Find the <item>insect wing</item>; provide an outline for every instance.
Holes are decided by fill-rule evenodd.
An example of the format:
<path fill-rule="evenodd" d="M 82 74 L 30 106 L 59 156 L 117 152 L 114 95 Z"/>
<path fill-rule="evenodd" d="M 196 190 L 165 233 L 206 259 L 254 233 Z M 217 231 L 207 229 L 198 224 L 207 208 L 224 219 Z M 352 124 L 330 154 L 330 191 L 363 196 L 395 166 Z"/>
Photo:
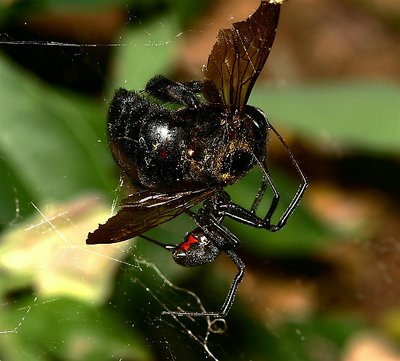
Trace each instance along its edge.
<path fill-rule="evenodd" d="M 194 191 L 188 191 L 169 194 L 159 193 L 146 190 L 133 194 L 122 200 L 118 213 L 112 217 L 104 224 L 100 224 L 98 228 L 93 232 L 88 234 L 86 244 L 106 244 L 124 241 L 139 235 L 156 226 L 174 218 L 188 209 L 199 203 L 212 194 L 215 190 L 211 188 Z"/>
<path fill-rule="evenodd" d="M 204 69 L 205 78 L 203 92 L 206 99 L 213 103 L 222 104 L 231 109 L 232 114 L 243 109 L 247 102 L 254 84 L 264 65 L 270 52 L 275 36 L 278 24 L 280 9 L 280 4 L 267 1 L 262 1 L 257 11 L 244 21 L 234 23 L 230 29 L 221 29 L 218 33 L 216 42 L 209 57 L 207 65 Z"/>

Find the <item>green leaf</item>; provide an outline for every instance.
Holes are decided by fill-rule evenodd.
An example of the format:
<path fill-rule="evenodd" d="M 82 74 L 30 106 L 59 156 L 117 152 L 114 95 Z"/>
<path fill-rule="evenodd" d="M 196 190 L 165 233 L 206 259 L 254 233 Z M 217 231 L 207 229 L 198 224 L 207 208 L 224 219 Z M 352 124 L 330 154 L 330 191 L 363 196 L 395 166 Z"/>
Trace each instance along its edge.
<path fill-rule="evenodd" d="M 148 81 L 155 75 L 165 73 L 170 69 L 174 61 L 174 55 L 177 49 L 179 30 L 176 19 L 172 16 L 158 18 L 152 22 L 127 31 L 120 37 L 120 42 L 127 45 L 116 49 L 114 68 L 114 77 L 111 86 L 111 92 L 120 87 L 137 90 L 143 89 Z"/>
<path fill-rule="evenodd" d="M 264 110 L 273 125 L 279 129 L 280 124 L 291 127 L 312 141 L 328 145 L 337 142 L 347 148 L 378 152 L 396 153 L 400 152 L 400 86 L 395 84 L 369 83 L 343 83 L 345 84 L 308 85 L 292 87 L 255 89 L 250 102 Z"/>
<path fill-rule="evenodd" d="M 0 58 L 0 139 L 0 152 L 3 162 L 3 169 L 6 165 L 10 169 L 0 175 L 0 184 L 7 184 L 7 172 L 11 174 L 24 193 L 29 193 L 34 199 L 43 201 L 65 199 L 82 192 L 97 189 L 109 192 L 113 188 L 111 177 L 104 172 L 105 165 L 111 164 L 111 157 L 106 147 L 105 134 L 105 108 L 91 101 L 51 89 L 7 62 L 4 58 Z M 12 193 L 12 189 L 0 189 L 0 195 L 5 192 Z"/>
<path fill-rule="evenodd" d="M 179 21 L 182 26 L 186 26 L 191 23 L 192 19 L 195 19 L 201 16 L 202 11 L 212 2 L 209 0 L 198 1 L 176 0 L 170 0 L 170 5 L 176 12 L 179 18 Z"/>
<path fill-rule="evenodd" d="M 65 360 L 76 361 L 93 360 L 104 361 L 113 359 L 118 360 L 151 360 L 147 345 L 141 336 L 130 328 L 124 327 L 124 321 L 107 309 L 98 310 L 94 307 L 68 299 L 61 298 L 57 299 L 32 299 L 24 305 L 3 305 L 3 311 L 0 315 L 0 322 L 3 330 L 12 330 L 16 327 L 16 332 L 10 332 L 0 336 L 0 353 L 4 359 L 10 361 L 29 360 L 36 361 Z"/>
<path fill-rule="evenodd" d="M 12 167 L 7 163 L 2 155 L 0 155 L 0 195 L 1 199 L 0 206 L 0 231 L 3 226 L 12 224 L 23 218 L 28 214 L 29 214 L 28 207 L 29 202 L 34 200 L 28 189 L 23 184 L 19 182 L 17 177 L 13 173 Z"/>

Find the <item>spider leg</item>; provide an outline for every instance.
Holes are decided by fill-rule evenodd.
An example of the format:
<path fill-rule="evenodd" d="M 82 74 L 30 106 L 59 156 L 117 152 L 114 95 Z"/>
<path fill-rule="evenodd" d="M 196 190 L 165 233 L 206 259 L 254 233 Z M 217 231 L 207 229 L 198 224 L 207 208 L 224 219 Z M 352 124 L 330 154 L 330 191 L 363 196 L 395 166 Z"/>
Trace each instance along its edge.
<path fill-rule="evenodd" d="M 236 266 L 238 270 L 238 272 L 235 276 L 232 282 L 229 290 L 225 300 L 221 308 L 220 313 L 220 317 L 225 317 L 228 313 L 231 308 L 235 298 L 239 284 L 243 278 L 245 271 L 245 264 L 236 253 L 232 250 L 226 250 L 225 253 L 229 256 Z"/>
<path fill-rule="evenodd" d="M 264 220 L 268 224 L 271 231 L 276 231 L 282 228 L 286 223 L 288 219 L 298 205 L 308 185 L 308 183 L 304 173 L 301 169 L 298 163 L 293 154 L 282 137 L 270 123 L 268 123 L 269 128 L 273 131 L 287 152 L 292 163 L 301 180 L 301 184 L 300 185 L 288 206 L 276 224 L 277 225 L 270 225 L 270 220 L 272 216 L 275 211 L 279 201 L 279 194 L 274 186 L 267 170 L 266 166 L 260 167 L 263 172 L 265 177 L 270 185 L 274 193 L 274 197 L 272 201 L 271 205 Z"/>
<path fill-rule="evenodd" d="M 240 244 L 240 240 L 230 231 L 223 225 L 221 224 L 223 217 L 218 220 L 214 217 L 211 210 L 209 210 L 207 203 L 204 208 L 197 213 L 195 213 L 191 210 L 187 210 L 186 213 L 190 215 L 199 228 L 200 227 L 207 236 L 214 241 L 218 248 L 225 251 L 236 247 Z"/>
<path fill-rule="evenodd" d="M 201 92 L 201 82 L 195 81 L 190 82 L 182 83 L 175 82 L 161 75 L 157 75 L 150 80 L 147 84 L 145 88 L 145 92 L 158 98 L 167 101 L 184 104 L 190 108 L 196 108 L 200 105 L 200 101 L 196 95 Z"/>
<path fill-rule="evenodd" d="M 265 188 L 269 185 L 271 189 L 273 194 L 273 198 L 270 205 L 266 215 L 264 218 L 264 222 L 267 224 L 270 224 L 270 220 L 276 209 L 279 203 L 280 195 L 277 189 L 274 184 L 265 164 L 260 161 L 256 157 L 256 160 L 262 172 L 263 176 L 263 181 L 259 189 L 263 188 L 265 192 Z M 261 196 L 259 200 L 257 198 L 261 192 L 259 191 L 253 204 L 256 203 L 256 208 L 251 207 L 254 214 L 257 208 L 261 201 Z M 262 195 L 263 196 L 264 192 Z"/>
<path fill-rule="evenodd" d="M 222 318 L 226 317 L 232 306 L 240 283 L 245 273 L 245 264 L 236 253 L 232 250 L 225 250 L 225 252 L 235 264 L 238 270 L 231 284 L 227 295 L 221 308 L 219 312 L 197 312 L 175 311 L 163 311 L 162 314 L 174 315 L 175 316 L 187 316 L 194 317 L 199 316 L 204 317 L 206 316 L 218 318 Z"/>
<path fill-rule="evenodd" d="M 273 194 L 272 200 L 268 210 L 263 220 L 264 224 L 264 227 L 271 231 L 278 231 L 286 224 L 288 219 L 299 203 L 308 185 L 307 180 L 305 176 L 293 154 L 282 137 L 270 123 L 265 117 L 268 130 L 272 130 L 287 152 L 292 163 L 301 180 L 301 183 L 285 211 L 281 216 L 276 224 L 271 224 L 271 219 L 276 210 L 280 200 L 280 195 L 272 180 L 267 167 L 266 160 L 262 161 L 255 156 L 256 161 L 263 174 L 263 179 L 252 205 L 250 209 L 251 213 L 255 214 L 259 206 L 267 188 L 269 186 Z M 255 221 L 255 226 L 259 227 L 259 221 Z"/>
<path fill-rule="evenodd" d="M 151 242 L 167 250 L 172 251 L 176 249 L 177 245 L 169 244 L 164 244 L 161 242 L 147 236 L 142 234 L 139 237 Z"/>
<path fill-rule="evenodd" d="M 278 231 L 286 224 L 287 220 L 299 203 L 308 184 L 304 175 L 286 144 L 283 144 L 289 153 L 293 164 L 301 177 L 302 182 L 287 208 L 279 220 L 276 224 L 271 224 L 270 220 L 277 208 L 280 199 L 280 195 L 265 165 L 259 159 L 255 158 L 263 174 L 263 179 L 250 211 L 231 201 L 229 195 L 223 190 L 215 194 L 213 198 L 204 203 L 204 208 L 197 214 L 187 210 L 187 212 L 206 233 L 207 231 L 203 224 L 202 217 L 206 220 L 214 218 L 213 227 L 218 229 L 218 233 L 223 235 L 230 242 L 225 242 L 225 247 L 230 243 L 235 246 L 241 242 L 228 230 L 221 224 L 224 217 L 228 217 L 234 220 L 247 225 L 258 228 L 264 228 L 272 232 Z M 255 213 L 264 195 L 267 185 L 271 188 L 273 194 L 273 198 L 265 217 L 261 218 Z M 222 251 L 224 249 L 224 245 L 218 244 Z M 215 218 L 218 217 L 218 222 Z M 280 139 L 284 140 L 278 135 Z"/>
<path fill-rule="evenodd" d="M 256 196 L 251 207 L 250 212 L 255 214 L 263 197 L 268 185 L 268 183 L 263 177 L 263 181 L 261 183 Z"/>
<path fill-rule="evenodd" d="M 265 228 L 270 231 L 273 232 L 280 230 L 286 223 L 289 217 L 299 203 L 304 192 L 307 186 L 307 181 L 306 183 L 304 175 L 302 172 L 304 179 L 291 201 L 289 205 L 276 224 L 271 224 L 270 220 L 275 212 L 279 202 L 280 196 L 273 182 L 271 177 L 262 163 L 257 160 L 261 169 L 263 172 L 263 182 L 257 195 L 254 204 L 258 205 L 260 203 L 263 193 L 264 188 L 268 185 L 270 186 L 273 193 L 273 198 L 269 208 L 265 217 L 263 218 L 258 217 L 255 213 L 257 207 L 252 207 L 250 211 L 233 202 L 228 202 L 218 205 L 218 210 L 222 218 L 226 216 L 236 221 L 258 228 Z"/>
<path fill-rule="evenodd" d="M 227 254 L 237 267 L 238 271 L 231 284 L 227 295 L 219 312 L 197 312 L 175 311 L 165 311 L 161 313 L 177 316 L 206 316 L 218 318 L 219 317 L 225 317 L 228 313 L 234 301 L 238 287 L 244 275 L 245 266 L 243 261 L 239 257 L 233 250 L 240 242 L 238 238 L 234 234 L 221 224 L 223 218 L 215 218 L 212 213 L 213 202 L 206 203 L 204 208 L 197 213 L 187 210 L 187 212 L 194 220 L 198 227 L 200 227 L 206 235 L 216 246 Z"/>

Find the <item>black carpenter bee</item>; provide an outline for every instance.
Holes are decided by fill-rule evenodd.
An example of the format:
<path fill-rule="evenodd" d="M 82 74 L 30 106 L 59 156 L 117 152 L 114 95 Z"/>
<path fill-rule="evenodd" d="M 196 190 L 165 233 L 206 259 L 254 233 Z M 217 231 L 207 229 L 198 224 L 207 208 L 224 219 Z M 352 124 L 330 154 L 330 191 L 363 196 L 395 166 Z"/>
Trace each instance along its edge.
<path fill-rule="evenodd" d="M 109 108 L 108 129 L 108 140 L 114 159 L 137 191 L 121 201 L 119 212 L 87 237 L 87 244 L 103 244 L 124 241 L 139 235 L 170 251 L 175 262 L 184 266 L 196 266 L 211 262 L 223 251 L 239 268 L 220 311 L 214 312 L 163 312 L 175 315 L 225 317 L 232 306 L 238 286 L 244 274 L 244 263 L 235 252 L 241 241 L 222 223 L 226 216 L 244 224 L 274 232 L 282 228 L 300 200 L 307 186 L 306 179 L 289 149 L 261 110 L 247 104 L 250 93 L 269 55 L 276 34 L 281 4 L 262 0 L 259 8 L 247 20 L 234 23 L 230 29 L 221 29 L 204 70 L 205 81 L 175 82 L 159 75 L 149 81 L 142 93 L 123 89 L 117 90 Z M 276 224 L 270 223 L 279 201 L 279 194 L 267 170 L 266 161 L 268 139 L 271 129 L 286 148 L 294 166 L 299 174 L 302 182 L 291 202 Z M 177 216 L 183 212 L 191 216 L 198 227 L 188 233 L 179 245 L 165 245 L 142 234 L 148 230 Z M 250 211 L 231 201 L 224 188 L 238 181 L 255 166 L 259 166 L 264 176 Z M 274 195 L 264 219 L 255 214 L 268 186 Z M 203 207 L 195 213 L 190 208 L 203 201 Z"/>

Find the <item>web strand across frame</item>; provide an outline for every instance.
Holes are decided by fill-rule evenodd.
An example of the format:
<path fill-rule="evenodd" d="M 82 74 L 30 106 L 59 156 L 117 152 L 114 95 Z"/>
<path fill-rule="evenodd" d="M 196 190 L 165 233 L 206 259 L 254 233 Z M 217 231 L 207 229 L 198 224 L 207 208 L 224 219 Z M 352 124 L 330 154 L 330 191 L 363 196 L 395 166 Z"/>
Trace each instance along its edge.
<path fill-rule="evenodd" d="M 96 277 L 109 278 L 108 271 L 114 276 L 116 268 L 122 267 L 133 283 L 137 284 L 148 294 L 152 304 L 157 305 L 159 310 L 171 311 L 177 309 L 179 305 L 190 304 L 201 311 L 205 310 L 199 295 L 187 289 L 177 286 L 169 280 L 166 272 L 160 270 L 154 263 L 149 263 L 150 257 L 142 258 L 140 251 L 132 260 L 126 261 L 126 257 L 137 250 L 135 245 L 127 248 L 123 246 L 117 247 L 115 253 L 109 254 L 100 250 L 86 247 L 75 242 L 84 239 L 73 232 L 71 237 L 68 230 L 58 223 L 60 219 L 73 228 L 81 226 L 80 219 L 73 216 L 74 209 L 64 205 L 54 214 L 47 211 L 44 206 L 37 206 L 36 200 L 32 205 L 34 212 L 39 215 L 40 219 L 25 227 L 26 237 L 38 241 L 33 235 L 36 231 L 55 239 L 55 248 L 60 252 L 50 253 L 41 252 L 35 255 L 38 260 L 45 258 L 50 262 L 46 266 L 40 265 L 41 272 L 55 275 L 69 263 L 74 263 L 80 270 L 69 271 L 78 273 L 86 265 L 90 264 L 94 270 L 81 276 L 84 284 L 89 287 Z M 190 318 L 184 320 L 175 316 L 162 316 L 158 313 L 152 313 L 146 310 L 146 305 L 137 301 L 138 307 L 152 327 L 156 328 L 158 321 L 162 326 L 168 326 L 177 334 L 178 343 L 189 349 L 189 344 L 195 344 L 203 355 L 214 360 L 218 360 L 217 352 L 213 350 L 218 343 L 218 333 L 222 333 L 227 325 L 222 321 L 212 320 L 208 317 L 201 321 Z M 0 45 L 50 47 L 57 48 L 70 47 L 84 49 L 90 47 L 140 48 L 143 46 L 133 42 L 101 44 L 85 44 L 50 41 L 9 41 L 0 41 Z M 51 298 L 51 301 L 42 301 L 47 295 L 48 290 L 40 289 L 31 304 L 22 309 L 25 313 L 16 326 L 18 331 L 29 322 L 32 309 L 45 307 L 49 302 L 55 304 L 58 298 Z M 171 359 L 175 359 L 176 347 L 180 346 L 171 342 L 172 334 L 165 334 L 162 340 L 156 341 L 168 348 Z M 161 289 L 156 288 L 143 279 L 142 271 L 146 268 L 152 270 L 152 277 L 157 279 L 164 285 Z M 149 41 L 144 47 L 154 47 L 169 46 L 183 33 L 177 32 L 172 38 L 161 41 Z M 178 294 L 170 299 L 163 299 L 165 290 Z M 61 317 L 58 322 L 66 324 L 68 320 Z M 164 255 L 163 262 L 170 262 L 168 255 Z M 127 316 L 122 322 L 129 324 L 131 320 Z M 113 207 L 106 210 L 107 214 L 114 211 Z M 107 260 L 107 266 L 97 267 Z M 17 330 L 13 328 L 4 331 L 8 333 Z M 62 348 L 57 343 L 52 349 Z M 72 183 L 72 178 L 68 175 L 68 181 Z M 94 298 L 94 303 L 98 303 L 99 299 Z M 86 291 L 85 286 L 81 289 Z M 180 302 L 185 299 L 185 303 Z"/>
<path fill-rule="evenodd" d="M 81 227 L 75 222 L 84 214 L 74 214 L 76 209 L 66 206 L 55 213 L 44 211 L 35 204 L 31 204 L 39 216 L 35 222 L 25 227 L 24 232 L 26 236 L 31 236 L 39 246 L 42 241 L 36 238 L 35 234 L 40 234 L 44 242 L 51 238 L 50 248 L 54 250 L 46 256 L 49 263 L 44 263 L 37 257 L 39 264 L 28 266 L 38 268 L 36 295 L 28 306 L 24 306 L 19 308 L 23 313 L 19 321 L 12 328 L 0 330 L 0 334 L 15 334 L 19 332 L 23 334 L 25 325 L 30 322 L 31 309 L 40 310 L 50 303 L 55 303 L 63 297 L 63 291 L 52 290 L 50 286 L 43 287 L 42 275 L 49 274 L 56 280 L 59 275 L 79 272 L 82 284 L 87 286 L 94 283 L 92 277 L 96 277 L 90 269 L 84 267 L 86 273 L 82 273 L 79 265 L 102 264 L 114 264 L 113 268 L 123 266 L 124 270 L 131 283 L 139 285 L 149 296 L 149 300 L 156 305 L 160 306 L 156 314 L 146 312 L 145 305 L 135 302 L 139 312 L 145 311 L 147 322 L 156 326 L 161 322 L 161 327 L 173 330 L 184 344 L 187 344 L 186 337 L 196 344 L 209 357 L 214 360 L 218 360 L 209 343 L 211 334 L 218 333 L 221 329 L 216 329 L 215 322 L 207 318 L 204 327 L 196 325 L 193 319 L 186 322 L 176 317 L 166 316 L 160 316 L 162 310 L 169 310 L 175 308 L 181 301 L 182 297 L 186 299 L 193 299 L 199 310 L 204 310 L 201 300 L 195 293 L 184 288 L 177 286 L 169 280 L 157 266 L 141 257 L 140 253 L 129 261 L 125 260 L 127 254 L 137 253 L 137 246 L 129 247 L 117 246 L 113 254 L 109 254 L 108 250 L 96 250 L 86 246 L 82 246 L 76 243 L 76 239 L 71 238 L 70 226 L 74 229 Z M 143 280 L 143 273 L 146 269 L 151 271 L 152 277 L 158 278 L 161 288 L 155 288 Z M 175 345 L 171 338 L 172 334 L 165 334 L 160 342 L 170 349 L 172 360 Z M 169 307 L 163 299 L 166 289 L 171 289 L 170 295 L 179 294 L 178 300 Z M 25 249 L 26 253 L 34 255 L 34 250 Z M 102 270 L 106 269 L 110 270 L 110 266 L 99 266 Z M 70 258 L 75 260 L 74 264 L 69 262 Z M 73 297 L 79 296 L 73 293 L 69 295 Z M 75 230 L 72 237 L 76 237 Z M 78 297 L 85 299 L 84 295 Z M 53 350 L 58 350 L 56 345 Z M 8 306 L 3 304 L 2 308 Z"/>

